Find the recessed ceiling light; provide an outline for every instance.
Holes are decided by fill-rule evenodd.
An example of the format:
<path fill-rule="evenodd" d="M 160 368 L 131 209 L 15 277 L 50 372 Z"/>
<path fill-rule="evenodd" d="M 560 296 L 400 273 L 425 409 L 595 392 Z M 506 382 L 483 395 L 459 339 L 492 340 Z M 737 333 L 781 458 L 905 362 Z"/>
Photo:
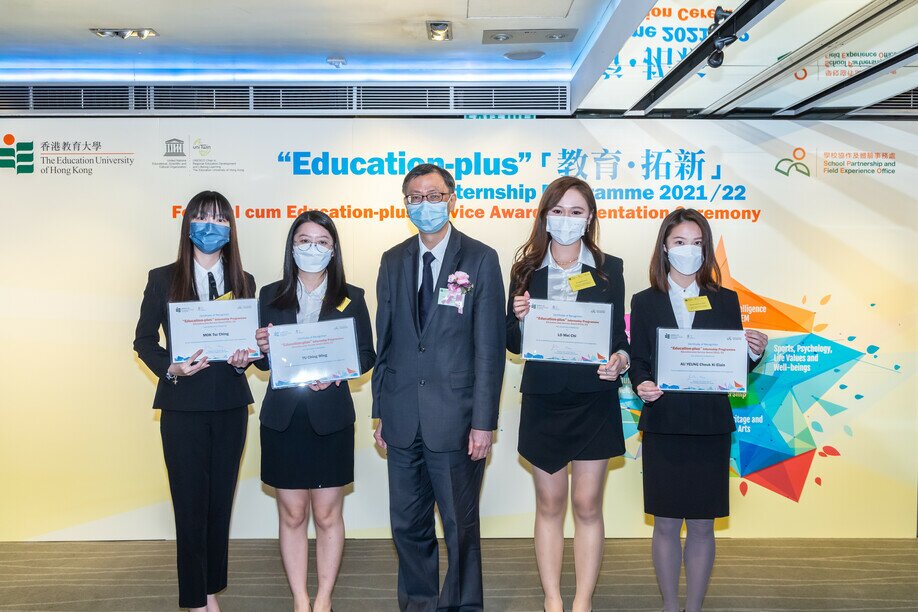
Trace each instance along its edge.
<path fill-rule="evenodd" d="M 509 34 L 501 32 L 501 33 L 494 34 L 491 38 L 492 40 L 501 42 L 509 40 L 513 37 Z"/>
<path fill-rule="evenodd" d="M 515 52 L 510 52 L 503 55 L 506 59 L 518 61 L 526 61 L 539 59 L 545 55 L 545 53 L 541 51 L 519 51 Z"/>
<path fill-rule="evenodd" d="M 158 36 L 158 34 L 153 28 L 138 28 L 134 29 L 124 28 L 90 28 L 90 32 L 102 38 L 109 38 L 118 37 L 124 39 L 135 37 L 145 40 L 149 38 Z"/>
<path fill-rule="evenodd" d="M 447 21 L 427 21 L 426 24 L 427 33 L 429 40 L 439 42 L 452 40 L 452 31 L 451 22 Z"/>

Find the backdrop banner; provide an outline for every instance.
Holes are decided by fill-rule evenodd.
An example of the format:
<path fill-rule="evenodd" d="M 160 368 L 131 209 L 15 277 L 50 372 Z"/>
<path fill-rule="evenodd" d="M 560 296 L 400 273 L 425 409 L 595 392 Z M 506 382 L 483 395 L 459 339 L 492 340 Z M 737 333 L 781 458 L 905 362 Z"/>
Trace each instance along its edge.
<path fill-rule="evenodd" d="M 305 209 L 324 209 L 338 224 L 348 281 L 366 289 L 371 315 L 375 312 L 375 285 L 381 252 L 413 235 L 400 194 L 401 176 L 420 162 L 437 162 L 453 172 L 458 182 L 454 226 L 497 249 L 506 281 L 515 251 L 528 236 L 544 186 L 562 174 L 583 177 L 595 190 L 603 250 L 625 259 L 626 300 L 647 286 L 652 246 L 662 218 L 677 207 L 697 207 L 711 222 L 726 286 L 739 293 L 745 325 L 770 334 L 766 357 L 749 379 L 749 394 L 732 398 L 736 423 L 731 468 L 731 517 L 718 522 L 718 535 L 738 537 L 915 537 L 918 491 L 918 410 L 916 380 L 916 262 L 918 238 L 916 122 L 806 122 L 770 121 L 199 118 L 44 118 L 0 121 L 0 246 L 4 267 L 0 285 L 2 401 L 0 416 L 0 540 L 154 539 L 175 537 L 157 413 L 150 409 L 156 381 L 131 350 L 147 270 L 175 260 L 183 205 L 204 188 L 222 191 L 235 207 L 243 261 L 260 286 L 280 278 L 285 237 L 292 220 Z M 499 428 L 484 480 L 481 506 L 484 537 L 532 537 L 534 490 L 529 466 L 516 453 L 522 362 L 508 354 Z M 385 457 L 373 446 L 369 374 L 350 382 L 357 408 L 355 483 L 344 501 L 348 537 L 387 537 L 389 532 Z M 604 505 L 607 537 L 647 537 L 651 531 L 641 494 L 640 402 L 627 385 L 619 396 L 628 454 L 611 462 Z M 276 538 L 277 518 L 273 492 L 259 481 L 258 411 L 268 378 L 253 368 L 247 373 L 255 396 L 232 525 L 232 537 Z"/>

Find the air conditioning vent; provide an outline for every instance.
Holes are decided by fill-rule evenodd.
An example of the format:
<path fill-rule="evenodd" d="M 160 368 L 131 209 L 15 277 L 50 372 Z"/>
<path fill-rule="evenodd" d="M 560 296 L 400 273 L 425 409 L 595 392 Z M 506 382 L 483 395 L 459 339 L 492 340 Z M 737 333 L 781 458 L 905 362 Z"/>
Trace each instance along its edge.
<path fill-rule="evenodd" d="M 168 86 L 152 86 L 153 108 L 157 110 L 190 110 L 207 111 L 250 110 L 250 88 L 245 86 L 231 87 Z"/>
<path fill-rule="evenodd" d="M 32 106 L 35 110 L 48 111 L 61 111 L 84 110 L 94 111 L 103 110 L 129 110 L 130 86 L 97 87 L 39 86 L 32 88 Z"/>
<path fill-rule="evenodd" d="M 357 87 L 356 109 L 361 110 L 441 110 L 448 111 L 450 107 L 450 90 L 449 86 L 417 87 L 399 86 L 395 87 L 375 86 Z"/>
<path fill-rule="evenodd" d="M 31 106 L 30 101 L 30 89 L 27 85 L 20 87 L 0 87 L 0 111 L 30 110 Z"/>
<path fill-rule="evenodd" d="M 50 85 L 0 86 L 0 115 L 58 114 L 67 115 L 200 115 L 221 114 L 244 115 L 332 115 L 342 116 L 365 115 L 464 115 L 470 113 L 515 113 L 569 115 L 569 89 L 567 85 L 522 86 L 502 85 L 473 85 L 464 84 L 416 84 L 370 85 L 351 84 L 275 85 L 233 85 L 229 86 L 181 85 L 67 86 Z"/>
<path fill-rule="evenodd" d="M 568 103 L 568 91 L 566 87 L 560 86 L 540 87 L 536 86 L 522 87 L 483 87 L 479 86 L 471 87 L 459 86 L 454 88 L 454 108 L 465 110 L 515 110 L 519 111 L 532 109 L 545 110 L 566 110 Z"/>
<path fill-rule="evenodd" d="M 351 110 L 353 103 L 353 88 L 349 86 L 305 87 L 263 87 L 255 86 L 253 99 L 255 110 Z"/>
<path fill-rule="evenodd" d="M 914 88 L 881 101 L 873 104 L 869 106 L 858 109 L 849 114 L 854 115 L 918 115 L 918 88 Z"/>

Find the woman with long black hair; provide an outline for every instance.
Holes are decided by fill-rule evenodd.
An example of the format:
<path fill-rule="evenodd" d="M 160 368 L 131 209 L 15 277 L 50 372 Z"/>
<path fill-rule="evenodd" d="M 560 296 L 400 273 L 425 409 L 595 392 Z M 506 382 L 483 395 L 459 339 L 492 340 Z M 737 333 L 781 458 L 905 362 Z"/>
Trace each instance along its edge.
<path fill-rule="evenodd" d="M 282 557 L 296 612 L 312 610 L 326 612 L 331 609 L 331 598 L 342 556 L 344 543 L 343 501 L 344 487 L 354 481 L 354 433 L 355 411 L 348 384 L 319 382 L 302 387 L 274 389 L 269 385 L 261 410 L 262 482 L 275 488 L 279 515 L 279 539 Z M 274 325 L 313 323 L 335 319 L 354 318 L 357 337 L 361 373 L 367 372 L 375 362 L 371 324 L 363 290 L 346 282 L 338 233 L 332 219 L 320 211 L 307 211 L 294 220 L 286 238 L 282 279 L 263 288 L 260 294 L 260 319 L 262 327 L 255 336 L 264 355 L 271 353 L 267 327 Z M 315 600 L 311 602 L 306 588 L 308 539 L 307 529 L 310 512 L 315 523 L 318 588 Z M 269 366 L 265 360 L 255 364 L 265 371 Z"/>
<path fill-rule="evenodd" d="M 215 594 L 227 587 L 228 539 L 233 498 L 246 434 L 248 406 L 253 400 L 244 372 L 250 362 L 246 350 L 238 350 L 225 362 L 209 362 L 201 349 L 184 363 L 171 364 L 167 306 L 169 302 L 255 297 L 255 279 L 243 270 L 232 208 L 225 196 L 211 190 L 193 196 L 184 210 L 176 262 L 150 271 L 132 347 L 158 380 L 153 407 L 161 409 L 161 434 L 175 516 L 179 594 L 179 606 L 198 611 L 217 612 L 219 608 Z M 165 331 L 167 346 L 160 345 L 160 327 Z"/>

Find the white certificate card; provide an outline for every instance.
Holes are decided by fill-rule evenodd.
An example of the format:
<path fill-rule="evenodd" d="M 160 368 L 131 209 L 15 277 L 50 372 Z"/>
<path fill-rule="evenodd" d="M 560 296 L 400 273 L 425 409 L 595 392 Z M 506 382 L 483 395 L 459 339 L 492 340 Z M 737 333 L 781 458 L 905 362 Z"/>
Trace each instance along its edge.
<path fill-rule="evenodd" d="M 747 389 L 748 356 L 744 330 L 677 329 L 657 328 L 657 341 L 656 381 L 659 388 L 665 391 L 677 391 L 719 393 L 745 393 Z"/>
<path fill-rule="evenodd" d="M 606 364 L 610 356 L 612 305 L 604 303 L 574 302 L 531 299 L 529 312 L 524 319 L 522 343 L 522 357 L 527 360 L 560 362 L 584 364 Z"/>
<path fill-rule="evenodd" d="M 301 386 L 316 382 L 328 382 L 360 377 L 360 365 L 354 318 L 346 318 L 312 323 L 273 326 L 268 328 L 272 387 L 276 389 Z"/>
<path fill-rule="evenodd" d="M 255 359 L 261 356 L 255 340 L 255 334 L 258 327 L 258 308 L 256 299 L 234 299 L 172 303 L 168 304 L 170 343 L 173 364 L 187 361 L 197 351 L 203 349 L 202 356 L 206 356 L 210 362 L 225 361 L 237 350 L 245 348 L 250 358 Z"/>

